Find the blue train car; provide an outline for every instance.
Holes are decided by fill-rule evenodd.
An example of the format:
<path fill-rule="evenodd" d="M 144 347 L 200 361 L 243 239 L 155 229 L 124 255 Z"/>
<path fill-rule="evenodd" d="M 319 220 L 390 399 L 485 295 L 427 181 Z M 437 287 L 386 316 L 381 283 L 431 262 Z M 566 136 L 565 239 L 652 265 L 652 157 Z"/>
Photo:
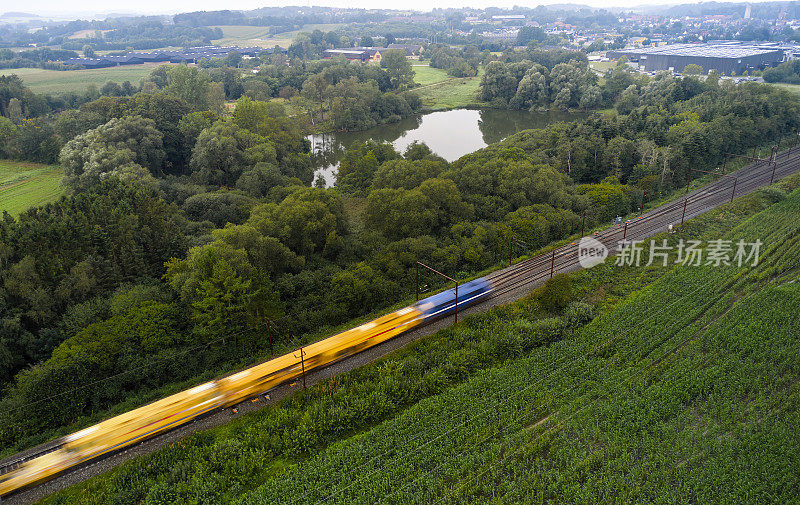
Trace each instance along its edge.
<path fill-rule="evenodd" d="M 451 288 L 433 296 L 423 299 L 416 303 L 415 307 L 423 314 L 423 318 L 427 320 L 435 319 L 449 315 L 455 311 L 455 288 Z M 465 308 L 489 296 L 492 290 L 491 284 L 482 278 L 458 285 L 458 309 Z"/>

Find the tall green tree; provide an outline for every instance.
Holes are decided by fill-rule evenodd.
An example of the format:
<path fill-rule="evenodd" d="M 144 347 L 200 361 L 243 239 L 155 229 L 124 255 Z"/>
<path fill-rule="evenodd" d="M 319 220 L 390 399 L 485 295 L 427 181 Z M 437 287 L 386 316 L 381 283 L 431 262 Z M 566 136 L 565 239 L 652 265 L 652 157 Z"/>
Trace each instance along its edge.
<path fill-rule="evenodd" d="M 403 49 L 390 49 L 385 51 L 381 55 L 381 67 L 385 69 L 389 74 L 393 89 L 398 90 L 404 90 L 413 86 L 415 73 Z"/>
<path fill-rule="evenodd" d="M 196 67 L 190 67 L 186 65 L 177 65 L 179 66 L 170 67 L 167 71 L 169 82 L 165 89 L 167 93 L 179 98 L 187 103 L 192 105 L 196 110 L 208 110 L 211 105 L 211 95 L 210 80 L 208 76 Z"/>
<path fill-rule="evenodd" d="M 61 151 L 59 159 L 64 168 L 66 181 L 73 187 L 84 189 L 100 182 L 105 176 L 126 165 L 135 164 L 141 165 L 156 174 L 160 174 L 166 154 L 163 148 L 163 135 L 157 130 L 153 121 L 139 116 L 130 116 L 112 119 L 107 123 L 76 137 L 67 143 Z"/>

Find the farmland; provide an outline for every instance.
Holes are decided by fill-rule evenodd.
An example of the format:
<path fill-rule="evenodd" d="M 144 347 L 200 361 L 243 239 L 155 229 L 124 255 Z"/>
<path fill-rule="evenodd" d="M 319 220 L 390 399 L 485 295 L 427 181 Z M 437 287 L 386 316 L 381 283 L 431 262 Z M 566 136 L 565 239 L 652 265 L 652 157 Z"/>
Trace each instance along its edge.
<path fill-rule="evenodd" d="M 60 185 L 63 174 L 61 167 L 3 160 L 0 163 L 0 212 L 5 211 L 12 215 L 17 215 L 30 207 L 42 205 L 55 200 L 64 193 L 64 188 Z"/>
<path fill-rule="evenodd" d="M 658 502 L 675 500 L 664 492 L 677 487 L 688 501 L 766 501 L 768 495 L 785 502 L 795 500 L 797 443 L 791 427 L 797 424 L 798 343 L 792 337 L 800 328 L 786 317 L 800 301 L 800 289 L 786 282 L 797 274 L 800 224 L 790 218 L 800 212 L 800 191 L 774 205 L 784 194 L 771 189 L 750 195 L 692 221 L 671 239 L 759 238 L 765 243 L 764 261 L 757 268 L 740 270 L 733 267 L 614 267 L 608 264 L 572 275 L 574 304 L 563 314 L 549 313 L 540 306 L 539 295 L 473 317 L 361 369 L 355 370 L 217 429 L 201 433 L 46 499 L 44 503 L 80 503 L 176 501 L 201 494 L 211 501 L 245 503 L 374 503 L 379 495 L 398 503 L 520 501 L 525 496 L 546 500 L 605 502 L 609 496 Z M 769 480 L 756 478 L 767 471 L 777 477 Z M 723 486 L 708 485 L 716 479 L 728 479 Z"/>
<path fill-rule="evenodd" d="M 7 75 L 16 74 L 21 78 L 26 86 L 36 93 L 50 94 L 69 93 L 84 93 L 89 84 L 95 84 L 98 88 L 109 81 L 121 83 L 127 80 L 135 85 L 150 73 L 157 64 L 143 64 L 96 69 L 61 71 L 32 68 L 5 69 L 0 71 L 0 75 Z"/>
<path fill-rule="evenodd" d="M 223 32 L 223 38 L 211 41 L 217 45 L 255 46 L 268 48 L 277 45 L 286 48 L 291 44 L 299 33 L 304 32 L 310 32 L 316 29 L 327 31 L 333 30 L 342 25 L 336 24 L 313 24 L 303 26 L 301 30 L 296 30 L 270 35 L 268 27 L 225 25 L 219 26 Z"/>

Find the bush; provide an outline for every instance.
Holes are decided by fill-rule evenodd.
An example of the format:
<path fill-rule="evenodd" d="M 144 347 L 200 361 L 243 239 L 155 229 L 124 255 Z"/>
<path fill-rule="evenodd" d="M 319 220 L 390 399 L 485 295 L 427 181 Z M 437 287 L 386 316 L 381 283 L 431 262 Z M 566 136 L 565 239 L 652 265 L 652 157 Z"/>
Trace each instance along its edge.
<path fill-rule="evenodd" d="M 568 305 L 564 312 L 563 317 L 569 327 L 579 327 L 591 321 L 594 317 L 594 307 L 587 303 L 578 301 L 579 302 L 573 302 Z"/>
<path fill-rule="evenodd" d="M 548 281 L 539 289 L 538 298 L 539 302 L 543 308 L 551 312 L 559 312 L 569 305 L 572 298 L 572 293 L 571 278 L 566 274 L 558 274 Z"/>
<path fill-rule="evenodd" d="M 779 202 L 787 198 L 787 192 L 777 187 L 767 187 L 761 189 L 759 192 L 773 203 Z"/>
<path fill-rule="evenodd" d="M 222 227 L 229 223 L 239 224 L 245 221 L 249 216 L 249 212 L 253 202 L 251 198 L 238 192 L 220 191 L 213 193 L 203 193 L 187 198 L 182 207 L 187 216 L 194 221 L 210 221 L 218 227 Z"/>

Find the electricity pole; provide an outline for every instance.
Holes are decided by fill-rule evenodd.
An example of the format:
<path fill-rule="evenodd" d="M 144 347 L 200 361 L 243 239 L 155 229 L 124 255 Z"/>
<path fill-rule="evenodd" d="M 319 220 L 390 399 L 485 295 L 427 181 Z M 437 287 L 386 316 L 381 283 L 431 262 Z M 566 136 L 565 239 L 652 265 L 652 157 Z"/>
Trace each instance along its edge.
<path fill-rule="evenodd" d="M 304 390 L 307 386 L 306 383 L 306 376 L 304 366 L 304 358 L 305 352 L 302 347 L 299 349 L 300 353 L 301 367 L 301 372 Z M 295 355 L 294 357 L 299 357 L 297 356 Z"/>

